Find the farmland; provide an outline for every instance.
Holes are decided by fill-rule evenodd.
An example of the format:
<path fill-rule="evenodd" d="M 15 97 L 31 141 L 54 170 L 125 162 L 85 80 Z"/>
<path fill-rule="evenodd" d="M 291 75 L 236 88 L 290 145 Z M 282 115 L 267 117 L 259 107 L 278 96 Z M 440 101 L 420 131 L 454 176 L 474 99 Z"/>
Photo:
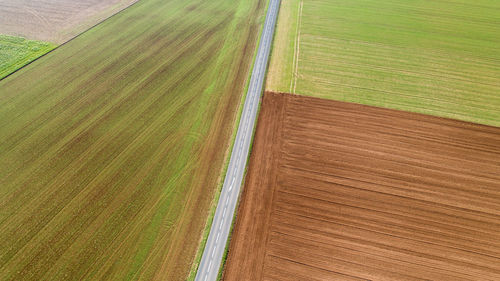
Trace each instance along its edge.
<path fill-rule="evenodd" d="M 46 41 L 60 44 L 65 42 L 92 26 L 132 4 L 137 0 L 47 0 L 43 1 L 21 0 L 4 0 L 0 2 L 0 34 L 5 34 L 37 40 Z"/>
<path fill-rule="evenodd" d="M 1 79 L 26 64 L 55 48 L 54 44 L 44 42 L 29 40 L 22 38 L 4 35 L 0 35 L 0 79 Z"/>
<path fill-rule="evenodd" d="M 488 0 L 468 1 L 459 0 L 415 1 L 333 0 L 285 0 L 281 8 L 266 89 L 416 112 L 499 126 L 500 122 L 500 49 L 500 2 Z"/>
<path fill-rule="evenodd" d="M 224 280 L 454 280 L 498 280 L 500 276 L 500 128 L 406 112 L 322 99 L 285 94 L 266 93 L 263 98 L 249 169 L 231 242 Z"/>
<path fill-rule="evenodd" d="M 196 252 L 220 175 L 247 77 L 264 11 L 264 1 L 205 0 L 183 1 L 143 0 L 1 81 L 0 92 L 0 280 L 185 280 Z"/>

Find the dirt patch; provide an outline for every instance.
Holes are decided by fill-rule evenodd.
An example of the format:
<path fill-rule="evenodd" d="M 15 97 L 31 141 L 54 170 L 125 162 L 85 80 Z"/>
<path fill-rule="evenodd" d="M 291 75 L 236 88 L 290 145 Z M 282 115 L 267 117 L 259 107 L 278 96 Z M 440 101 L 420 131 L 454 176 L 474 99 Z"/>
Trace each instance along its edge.
<path fill-rule="evenodd" d="M 136 2 L 137 0 L 53 0 L 42 1 L 22 0 L 5 0 L 0 2 L 0 34 L 4 34 L 24 37 L 30 39 L 59 43 L 65 42 L 97 23 Z"/>
<path fill-rule="evenodd" d="M 500 274 L 500 128 L 417 114 L 347 103 L 284 94 L 266 93 L 264 97 L 248 172 L 230 248 L 224 280 L 499 280 Z"/>

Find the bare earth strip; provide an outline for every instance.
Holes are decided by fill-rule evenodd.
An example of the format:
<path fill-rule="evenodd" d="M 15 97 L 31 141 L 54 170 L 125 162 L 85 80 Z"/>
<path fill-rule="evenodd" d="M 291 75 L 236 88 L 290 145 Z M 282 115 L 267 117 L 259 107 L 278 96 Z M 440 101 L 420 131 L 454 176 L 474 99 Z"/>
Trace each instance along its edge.
<path fill-rule="evenodd" d="M 63 43 L 67 41 L 95 24 L 136 2 L 137 0 L 53 0 L 42 1 L 22 0 L 4 0 L 0 2 L 0 34 L 5 34 L 43 41 L 58 43 Z"/>
<path fill-rule="evenodd" d="M 417 114 L 354 104 L 286 94 L 265 93 L 246 182 L 231 243 L 224 280 L 499 280 L 500 274 L 500 128 Z"/>

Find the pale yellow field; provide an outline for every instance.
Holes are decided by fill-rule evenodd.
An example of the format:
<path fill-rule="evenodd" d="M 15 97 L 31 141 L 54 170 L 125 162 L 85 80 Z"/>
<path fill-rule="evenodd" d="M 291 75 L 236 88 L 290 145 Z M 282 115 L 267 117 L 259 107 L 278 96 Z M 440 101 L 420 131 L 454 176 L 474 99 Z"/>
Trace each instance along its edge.
<path fill-rule="evenodd" d="M 417 112 L 500 126 L 500 14 L 500 2 L 488 0 L 468 1 L 463 0 L 447 1 L 386 1 L 364 0 L 284 0 L 280 12 L 267 85 L 268 90 L 287 92 Z"/>

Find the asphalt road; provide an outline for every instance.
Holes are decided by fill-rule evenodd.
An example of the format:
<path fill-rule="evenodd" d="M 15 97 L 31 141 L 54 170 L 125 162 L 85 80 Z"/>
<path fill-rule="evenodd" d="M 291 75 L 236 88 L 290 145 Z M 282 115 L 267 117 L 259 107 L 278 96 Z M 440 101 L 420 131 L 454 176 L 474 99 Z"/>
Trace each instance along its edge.
<path fill-rule="evenodd" d="M 280 0 L 270 0 L 269 6 L 255 61 L 245 102 L 225 179 L 209 235 L 198 270 L 195 280 L 200 281 L 216 281 L 218 274 L 228 237 L 234 215 L 236 204 L 238 199 L 247 161 L 258 109 L 264 82 L 267 65 L 280 3 Z"/>

